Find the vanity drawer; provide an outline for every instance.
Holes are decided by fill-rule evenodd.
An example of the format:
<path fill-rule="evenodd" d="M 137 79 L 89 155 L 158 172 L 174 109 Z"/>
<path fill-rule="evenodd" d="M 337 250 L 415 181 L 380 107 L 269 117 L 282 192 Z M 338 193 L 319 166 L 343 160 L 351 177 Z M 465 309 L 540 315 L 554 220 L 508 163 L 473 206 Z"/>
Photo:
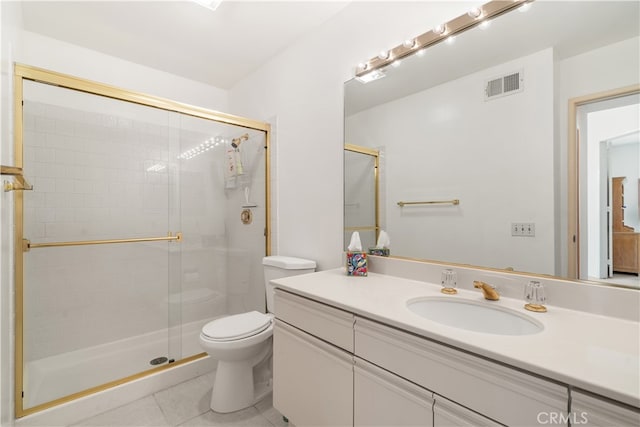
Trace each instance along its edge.
<path fill-rule="evenodd" d="M 354 377 L 354 426 L 416 426 L 429 427 L 433 426 L 433 393 L 406 380 L 379 368 L 359 358 L 355 358 Z"/>
<path fill-rule="evenodd" d="M 355 325 L 355 352 L 357 356 L 437 393 L 442 396 L 494 420 L 507 425 L 530 426 L 539 425 L 537 414 L 553 412 L 566 412 L 568 407 L 568 388 L 510 368 L 368 320 L 357 317 Z"/>
<path fill-rule="evenodd" d="M 570 413 L 574 426 L 579 424 L 592 427 L 627 426 L 640 426 L 640 409 L 627 406 L 613 402 L 585 393 L 575 390 L 571 390 L 571 411 Z"/>
<path fill-rule="evenodd" d="M 353 354 L 354 345 L 353 330 L 354 314 L 323 304 L 276 289 L 274 303 L 276 319 L 277 318 L 312 335 L 339 347 Z"/>

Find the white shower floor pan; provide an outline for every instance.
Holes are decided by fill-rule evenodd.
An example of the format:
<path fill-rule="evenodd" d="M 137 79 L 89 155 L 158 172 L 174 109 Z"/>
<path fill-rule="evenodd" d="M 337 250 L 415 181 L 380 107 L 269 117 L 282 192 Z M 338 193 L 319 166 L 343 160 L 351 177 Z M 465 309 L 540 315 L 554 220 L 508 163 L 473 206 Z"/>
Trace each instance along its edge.
<path fill-rule="evenodd" d="M 78 350 L 25 363 L 24 398 L 24 408 L 28 408 L 114 381 L 122 379 L 156 367 L 150 364 L 151 360 L 160 357 L 178 357 L 169 354 L 168 329 L 161 330 L 93 347 Z M 175 348 L 174 353 L 180 349 L 186 358 L 203 352 L 199 345 L 198 337 L 202 327 L 211 318 L 186 324 L 182 326 L 182 337 L 171 340 L 171 345 Z"/>

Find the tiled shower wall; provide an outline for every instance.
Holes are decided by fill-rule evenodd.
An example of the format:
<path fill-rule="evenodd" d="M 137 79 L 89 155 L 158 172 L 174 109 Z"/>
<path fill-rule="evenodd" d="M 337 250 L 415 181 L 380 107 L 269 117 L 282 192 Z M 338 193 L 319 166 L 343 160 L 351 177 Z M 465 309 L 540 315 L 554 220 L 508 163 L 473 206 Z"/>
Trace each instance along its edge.
<path fill-rule="evenodd" d="M 158 162 L 168 163 L 169 157 L 169 116 L 164 112 L 164 127 L 115 116 L 84 112 L 57 106 L 25 102 L 25 168 L 37 189 L 30 194 L 27 209 L 34 209 L 34 222 L 29 224 L 34 238 L 61 239 L 83 238 L 91 236 L 131 233 L 143 235 L 165 229 L 167 225 L 168 191 L 168 173 L 146 172 L 146 168 Z"/>

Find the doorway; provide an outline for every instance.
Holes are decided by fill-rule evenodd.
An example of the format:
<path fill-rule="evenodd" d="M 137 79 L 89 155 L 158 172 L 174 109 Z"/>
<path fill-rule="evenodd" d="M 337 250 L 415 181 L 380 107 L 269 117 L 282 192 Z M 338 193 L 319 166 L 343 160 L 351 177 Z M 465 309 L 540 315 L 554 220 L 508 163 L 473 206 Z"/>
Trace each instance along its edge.
<path fill-rule="evenodd" d="M 640 163 L 639 142 L 640 116 L 640 93 L 638 86 L 570 100 L 570 118 L 575 121 L 570 128 L 577 131 L 570 136 L 570 167 L 569 185 L 572 190 L 569 205 L 570 276 L 578 279 L 604 282 L 623 286 L 640 287 L 637 271 L 640 267 L 637 253 L 640 242 L 640 219 L 638 215 L 638 186 Z M 636 261 L 630 268 L 623 265 L 622 259 Z M 622 248 L 620 241 L 622 237 L 631 241 Z M 623 203 L 620 198 L 622 190 L 627 195 Z M 623 237 L 621 231 L 627 233 Z"/>

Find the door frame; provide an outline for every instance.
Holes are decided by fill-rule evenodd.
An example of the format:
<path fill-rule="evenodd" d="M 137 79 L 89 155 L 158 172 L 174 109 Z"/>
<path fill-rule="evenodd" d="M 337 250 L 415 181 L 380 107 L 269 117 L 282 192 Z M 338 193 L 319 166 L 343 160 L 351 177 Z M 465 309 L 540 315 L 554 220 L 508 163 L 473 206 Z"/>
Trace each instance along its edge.
<path fill-rule="evenodd" d="M 598 255 L 599 269 L 599 278 L 612 278 L 612 251 L 613 245 L 612 241 L 613 233 L 611 226 L 612 222 L 611 216 L 612 186 L 612 182 L 610 172 L 610 156 L 609 152 L 610 146 L 610 140 L 599 141 L 600 170 L 598 171 L 599 175 L 600 197 L 598 204 L 599 208 L 599 251 Z"/>
<path fill-rule="evenodd" d="M 573 279 L 579 279 L 580 265 L 580 217 L 580 202 L 579 198 L 580 190 L 580 141 L 577 125 L 577 110 L 579 106 L 640 93 L 640 84 L 628 86 L 569 99 L 568 104 L 568 171 L 567 192 L 568 196 L 567 203 L 568 218 L 567 227 L 568 268 L 567 277 Z"/>

